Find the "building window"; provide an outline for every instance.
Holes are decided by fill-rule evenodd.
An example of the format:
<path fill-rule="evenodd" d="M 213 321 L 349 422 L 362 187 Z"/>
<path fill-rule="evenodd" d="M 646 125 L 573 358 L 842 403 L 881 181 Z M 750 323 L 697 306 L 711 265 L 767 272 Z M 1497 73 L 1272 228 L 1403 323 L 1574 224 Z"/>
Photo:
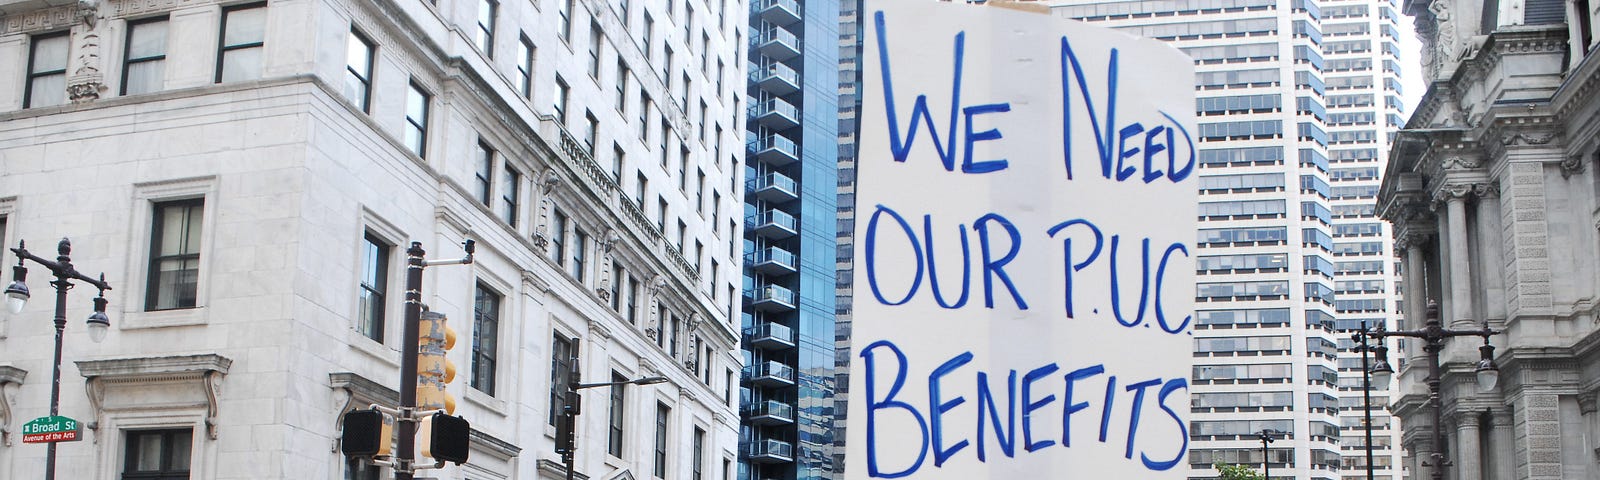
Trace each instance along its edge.
<path fill-rule="evenodd" d="M 158 91 L 163 88 L 164 68 L 167 45 L 168 19 L 164 17 L 129 22 L 125 51 L 120 95 L 140 94 Z"/>
<path fill-rule="evenodd" d="M 187 480 L 189 476 L 192 438 L 192 429 L 168 429 L 164 430 L 138 430 L 126 432 L 126 447 L 122 480 Z"/>
<path fill-rule="evenodd" d="M 600 52 L 602 43 L 604 39 L 602 30 L 597 23 L 591 23 L 589 48 L 588 49 L 589 60 L 588 65 L 588 72 L 592 79 L 598 82 L 600 67 Z"/>
<path fill-rule="evenodd" d="M 648 117 L 650 112 L 652 100 L 649 94 L 641 91 L 638 113 L 638 136 L 641 141 L 647 140 L 649 128 Z"/>
<path fill-rule="evenodd" d="M 518 57 L 516 86 L 517 84 L 520 94 L 525 98 L 531 98 L 532 88 L 532 73 L 534 61 L 535 49 L 531 40 L 524 34 L 520 36 Z"/>
<path fill-rule="evenodd" d="M 68 60 L 69 38 L 67 31 L 32 37 L 29 60 L 27 82 L 23 108 L 45 107 L 63 104 L 66 100 L 66 72 Z"/>
<path fill-rule="evenodd" d="M 615 101 L 616 107 L 619 112 L 625 113 L 626 105 L 626 98 L 627 86 L 629 82 L 630 70 L 620 58 L 616 66 L 616 70 Z"/>
<path fill-rule="evenodd" d="M 558 6 L 559 21 L 560 23 L 558 27 L 560 36 L 563 41 L 570 43 L 572 18 L 575 0 L 557 0 Z"/>
<path fill-rule="evenodd" d="M 666 218 L 668 210 L 668 204 L 664 197 L 658 195 L 657 225 L 658 230 L 665 234 Z"/>
<path fill-rule="evenodd" d="M 607 453 L 612 456 L 621 458 L 623 454 L 625 409 L 626 409 L 624 386 L 619 384 L 610 388 L 610 400 L 608 420 Z M 628 377 L 613 371 L 611 381 L 619 383 L 628 381 Z"/>
<path fill-rule="evenodd" d="M 358 457 L 346 457 L 344 480 L 381 480 L 381 472 L 380 467 L 369 463 L 362 458 Z"/>
<path fill-rule="evenodd" d="M 476 288 L 474 304 L 474 323 L 472 353 L 472 374 L 470 386 L 492 396 L 495 394 L 495 378 L 497 355 L 498 323 L 501 296 L 479 282 Z"/>
<path fill-rule="evenodd" d="M 630 274 L 627 280 L 626 298 L 624 300 L 626 303 L 626 309 L 625 314 L 627 321 L 631 324 L 637 322 L 637 297 L 639 294 L 639 281 Z"/>
<path fill-rule="evenodd" d="M 570 89 L 566 82 L 558 75 L 556 78 L 556 90 L 553 102 L 553 107 L 555 116 L 559 124 L 565 128 L 567 123 L 567 118 L 566 114 Z"/>
<path fill-rule="evenodd" d="M 687 224 L 680 218 L 677 222 L 677 241 L 675 247 L 680 253 L 684 253 L 686 235 L 687 233 Z"/>
<path fill-rule="evenodd" d="M 513 227 L 517 226 L 517 222 L 519 210 L 519 199 L 520 173 L 514 168 L 508 165 L 505 169 L 502 179 L 502 219 L 509 225 Z"/>
<path fill-rule="evenodd" d="M 565 234 L 568 220 L 567 216 L 558 209 L 552 209 L 549 233 L 550 249 L 551 258 L 559 265 L 563 262 L 565 255 Z"/>
<path fill-rule="evenodd" d="M 668 338 L 668 352 L 673 355 L 677 355 L 679 351 L 679 340 L 682 326 L 680 318 L 674 314 L 670 316 L 671 320 L 670 325 L 670 335 Z"/>
<path fill-rule="evenodd" d="M 692 449 L 693 451 L 691 459 L 693 463 L 692 468 L 692 480 L 703 480 L 703 468 L 705 449 L 705 440 L 706 432 L 697 426 L 694 430 L 692 442 Z"/>
<path fill-rule="evenodd" d="M 707 345 L 703 347 L 703 355 L 701 360 L 702 364 L 702 382 L 706 384 L 708 387 L 712 384 L 713 351 L 711 346 Z"/>
<path fill-rule="evenodd" d="M 567 386 L 571 380 L 570 374 L 577 359 L 576 340 L 558 333 L 554 333 L 552 342 L 551 381 L 549 419 L 549 425 L 555 425 L 563 403 L 563 399 L 567 392 Z"/>
<path fill-rule="evenodd" d="M 647 61 L 653 61 L 653 39 L 654 21 L 652 16 L 647 12 L 644 15 L 644 27 L 642 31 L 642 45 Z"/>
<path fill-rule="evenodd" d="M 613 153 L 612 178 L 619 188 L 622 184 L 622 174 L 625 164 L 626 151 L 618 144 L 614 144 Z"/>
<path fill-rule="evenodd" d="M 404 142 L 408 149 L 419 157 L 426 158 L 426 137 L 431 96 L 413 81 L 409 85 L 406 107 L 406 123 L 404 133 Z"/>
<path fill-rule="evenodd" d="M 475 178 L 479 202 L 486 207 L 491 205 L 492 174 L 494 162 L 495 150 L 480 139 L 477 145 L 478 166 L 475 172 Z"/>
<path fill-rule="evenodd" d="M 259 78 L 262 70 L 266 13 L 266 2 L 225 8 L 222 14 L 222 31 L 219 47 L 215 82 L 218 83 Z"/>
<path fill-rule="evenodd" d="M 705 201 L 704 194 L 706 187 L 706 175 L 703 170 L 697 167 L 697 182 L 696 180 L 697 189 L 695 194 L 696 208 L 697 212 L 703 214 Z"/>
<path fill-rule="evenodd" d="M 620 264 L 614 264 L 611 274 L 610 281 L 610 306 L 615 312 L 620 312 L 622 303 L 621 297 L 622 291 L 621 287 L 624 274 L 624 270 Z"/>
<path fill-rule="evenodd" d="M 658 402 L 656 414 L 655 437 L 655 443 L 653 461 L 653 473 L 656 478 L 665 478 L 667 462 L 668 421 L 671 413 L 671 408 L 665 404 Z"/>
<path fill-rule="evenodd" d="M 585 280 L 586 266 L 586 248 L 588 239 L 587 235 L 582 229 L 574 228 L 574 233 L 572 249 L 572 260 L 569 266 L 569 274 L 581 284 Z"/>
<path fill-rule="evenodd" d="M 475 41 L 478 48 L 489 58 L 493 58 L 493 42 L 498 10 L 498 3 L 494 0 L 480 0 L 479 5 L 477 23 L 477 33 Z"/>
<path fill-rule="evenodd" d="M 382 343 L 384 338 L 387 279 L 391 246 L 371 233 L 366 233 L 362 249 L 362 273 L 360 283 L 360 302 L 357 327 L 358 331 L 369 338 Z"/>
<path fill-rule="evenodd" d="M 594 152 L 594 147 L 597 142 L 598 130 L 598 120 L 591 111 L 585 111 L 585 118 L 586 122 L 585 124 L 584 139 L 585 145 L 589 152 Z"/>
<path fill-rule="evenodd" d="M 648 179 L 642 171 L 636 173 L 636 196 L 635 200 L 638 207 L 642 212 L 645 207 L 645 201 L 648 184 Z"/>
<path fill-rule="evenodd" d="M 199 267 L 203 209 L 204 202 L 203 198 L 158 203 L 154 205 L 150 262 L 148 273 L 146 307 L 147 311 L 189 308 L 196 307 Z"/>

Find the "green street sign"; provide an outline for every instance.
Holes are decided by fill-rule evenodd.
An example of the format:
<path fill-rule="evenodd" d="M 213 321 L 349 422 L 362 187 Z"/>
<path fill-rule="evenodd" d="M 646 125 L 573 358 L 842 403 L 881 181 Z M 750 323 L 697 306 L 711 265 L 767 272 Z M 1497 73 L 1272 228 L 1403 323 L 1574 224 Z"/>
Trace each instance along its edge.
<path fill-rule="evenodd" d="M 48 443 L 72 441 L 80 440 L 80 429 L 78 421 L 64 416 L 45 416 L 30 421 L 22 425 L 23 443 Z"/>

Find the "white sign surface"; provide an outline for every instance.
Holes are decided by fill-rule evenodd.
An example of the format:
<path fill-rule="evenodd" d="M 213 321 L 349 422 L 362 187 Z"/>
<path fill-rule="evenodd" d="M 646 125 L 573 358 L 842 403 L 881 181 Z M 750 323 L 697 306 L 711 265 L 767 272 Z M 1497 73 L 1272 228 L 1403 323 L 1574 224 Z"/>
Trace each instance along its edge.
<path fill-rule="evenodd" d="M 948 3 L 868 0 L 864 11 L 863 90 L 856 203 L 853 341 L 847 439 L 847 478 L 980 479 L 1178 479 L 1186 476 L 1197 207 L 1193 69 L 1189 59 L 1170 46 L 1042 14 Z"/>

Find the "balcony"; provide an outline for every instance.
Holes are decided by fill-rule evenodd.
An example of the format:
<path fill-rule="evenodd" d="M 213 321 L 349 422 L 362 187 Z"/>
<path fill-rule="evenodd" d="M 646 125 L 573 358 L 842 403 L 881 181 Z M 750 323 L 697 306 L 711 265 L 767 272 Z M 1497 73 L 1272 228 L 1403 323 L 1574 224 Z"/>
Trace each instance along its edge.
<path fill-rule="evenodd" d="M 752 5 L 752 11 L 758 15 L 761 20 L 782 25 L 794 23 L 801 19 L 801 11 L 797 0 L 759 0 Z"/>
<path fill-rule="evenodd" d="M 753 68 L 750 73 L 751 79 L 757 83 L 762 89 L 777 95 L 785 95 L 799 90 L 799 80 L 798 73 L 791 68 L 780 63 L 773 62 L 763 67 Z"/>
<path fill-rule="evenodd" d="M 752 39 L 752 43 L 761 53 L 774 60 L 785 60 L 800 55 L 800 42 L 794 34 L 781 27 L 769 26 Z"/>
<path fill-rule="evenodd" d="M 769 134 L 762 138 L 757 139 L 749 144 L 747 150 L 758 159 L 770 165 L 777 166 L 787 165 L 798 161 L 798 146 L 793 141 L 779 134 Z"/>
<path fill-rule="evenodd" d="M 787 365 L 774 361 L 767 361 L 745 367 L 744 378 L 757 385 L 769 387 L 780 387 L 793 386 L 795 382 L 795 371 Z"/>
<path fill-rule="evenodd" d="M 753 193 L 763 201 L 777 203 L 791 201 L 798 198 L 798 191 L 796 181 L 782 174 L 773 172 L 747 182 L 746 187 L 747 191 Z"/>
<path fill-rule="evenodd" d="M 796 221 L 794 217 L 783 211 L 773 209 L 769 209 L 759 214 L 746 218 L 746 226 L 758 234 L 771 239 L 780 239 L 792 237 L 797 234 Z"/>
<path fill-rule="evenodd" d="M 775 312 L 791 311 L 795 309 L 795 295 L 793 291 L 776 285 L 769 285 L 759 288 L 753 292 L 753 298 L 752 307 L 762 311 Z"/>
<path fill-rule="evenodd" d="M 755 440 L 745 445 L 744 452 L 747 459 L 753 463 L 781 463 L 794 462 L 793 447 L 790 443 L 777 440 Z"/>
<path fill-rule="evenodd" d="M 758 272 L 768 274 L 791 274 L 796 272 L 796 256 L 792 253 L 777 247 L 769 247 L 750 253 L 747 257 L 747 265 Z"/>
<path fill-rule="evenodd" d="M 750 424 L 767 426 L 774 425 L 785 425 L 794 423 L 794 407 L 788 403 L 772 400 L 768 400 L 748 406 L 745 410 L 745 417 Z"/>
<path fill-rule="evenodd" d="M 759 348 L 774 350 L 781 350 L 796 347 L 796 341 L 793 329 L 785 325 L 767 322 L 762 322 L 745 330 L 745 340 L 749 345 Z"/>
<path fill-rule="evenodd" d="M 751 106 L 750 116 L 760 125 L 773 130 L 784 130 L 799 125 L 799 112 L 797 107 L 783 100 L 774 98 Z"/>

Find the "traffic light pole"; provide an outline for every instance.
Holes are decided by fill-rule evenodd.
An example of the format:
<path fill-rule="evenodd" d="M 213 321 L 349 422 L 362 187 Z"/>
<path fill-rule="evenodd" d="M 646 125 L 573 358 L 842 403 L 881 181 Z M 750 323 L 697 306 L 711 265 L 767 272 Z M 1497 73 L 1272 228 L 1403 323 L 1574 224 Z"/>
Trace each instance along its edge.
<path fill-rule="evenodd" d="M 396 415 L 397 449 L 394 466 L 395 480 L 413 480 L 415 468 L 416 433 L 419 419 L 416 413 L 418 377 L 418 356 L 420 336 L 420 324 L 422 309 L 422 288 L 423 268 L 432 265 L 467 264 L 473 263 L 474 241 L 469 239 L 463 243 L 466 256 L 460 259 L 436 260 L 424 260 L 425 251 L 420 242 L 412 242 L 407 251 L 407 267 L 405 283 L 402 341 L 399 415 Z"/>
<path fill-rule="evenodd" d="M 401 362 L 400 397 L 399 410 L 403 413 L 396 418 L 398 438 L 395 471 L 395 480 L 413 480 L 412 462 L 414 462 L 416 422 L 411 414 L 416 405 L 416 391 L 418 375 L 419 324 L 422 304 L 421 291 L 425 252 L 420 242 L 412 242 L 407 251 L 407 268 L 405 284 Z"/>

